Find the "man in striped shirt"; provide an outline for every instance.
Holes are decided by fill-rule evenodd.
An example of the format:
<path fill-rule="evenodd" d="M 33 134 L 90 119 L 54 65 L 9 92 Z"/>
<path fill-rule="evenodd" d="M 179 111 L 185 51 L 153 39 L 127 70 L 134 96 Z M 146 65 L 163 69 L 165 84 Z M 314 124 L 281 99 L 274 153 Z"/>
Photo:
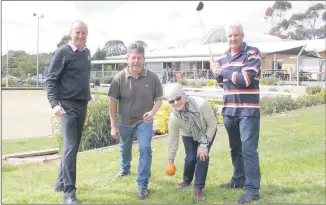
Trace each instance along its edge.
<path fill-rule="evenodd" d="M 260 98 L 259 85 L 259 80 L 261 73 L 261 57 L 259 49 L 254 47 L 249 46 L 243 41 L 244 35 L 241 23 L 234 23 L 226 27 L 227 40 L 230 48 L 221 56 L 217 62 L 211 62 L 211 69 L 216 75 L 216 79 L 220 86 L 224 88 L 224 105 L 222 112 L 225 126 L 229 136 L 229 140 L 231 151 L 231 157 L 234 168 L 231 180 L 227 183 L 220 185 L 223 188 L 243 188 L 244 194 L 237 203 L 249 203 L 255 200 L 259 200 L 260 178 L 260 172 L 259 159 L 257 150 L 258 146 L 260 125 L 260 109 L 259 102 Z"/>

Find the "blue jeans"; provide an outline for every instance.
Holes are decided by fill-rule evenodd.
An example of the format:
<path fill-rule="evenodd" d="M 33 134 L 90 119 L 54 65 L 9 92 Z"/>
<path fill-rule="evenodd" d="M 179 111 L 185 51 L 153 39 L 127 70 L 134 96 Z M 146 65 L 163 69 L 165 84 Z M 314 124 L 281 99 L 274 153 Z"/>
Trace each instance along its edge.
<path fill-rule="evenodd" d="M 232 179 L 231 177 L 231 182 L 237 185 L 244 186 L 244 194 L 259 194 L 260 184 L 260 180 L 261 176 L 260 173 L 259 158 L 257 150 L 258 146 L 260 125 L 260 117 L 251 116 L 247 117 L 229 116 L 224 116 L 224 124 L 228 133 L 229 137 L 229 141 L 231 150 L 231 156 L 234 169 Z"/>
<path fill-rule="evenodd" d="M 140 155 L 138 169 L 138 173 L 137 182 L 139 188 L 147 188 L 149 181 L 150 176 L 151 178 L 151 171 L 152 153 L 151 144 L 153 132 L 153 123 L 140 123 L 134 128 L 118 125 L 118 127 L 120 134 L 120 139 L 121 169 L 122 172 L 126 172 L 130 171 L 131 165 L 130 163 L 132 159 L 132 150 L 133 138 L 135 134 L 139 144 L 139 151 Z"/>
<path fill-rule="evenodd" d="M 190 184 L 192 181 L 195 174 L 194 188 L 195 187 L 196 188 L 203 189 L 205 186 L 206 180 L 209 164 L 209 158 L 205 161 L 201 161 L 199 157 L 197 155 L 197 151 L 200 144 L 196 141 L 193 140 L 193 137 L 182 136 L 183 141 L 186 155 L 185 160 L 184 166 L 183 181 L 186 184 Z M 208 147 L 208 151 L 210 151 L 210 149 L 214 141 L 216 133 L 216 130 L 214 136 Z"/>

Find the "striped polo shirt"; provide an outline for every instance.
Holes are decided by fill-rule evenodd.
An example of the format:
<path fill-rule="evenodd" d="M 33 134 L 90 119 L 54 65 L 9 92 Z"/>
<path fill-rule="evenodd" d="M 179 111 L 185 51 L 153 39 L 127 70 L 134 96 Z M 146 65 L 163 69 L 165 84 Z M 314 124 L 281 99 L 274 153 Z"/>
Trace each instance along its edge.
<path fill-rule="evenodd" d="M 224 91 L 224 105 L 222 109 L 222 115 L 233 116 L 260 116 L 260 108 L 259 104 L 260 98 L 259 84 L 259 80 L 261 75 L 261 55 L 259 49 L 254 47 L 249 46 L 244 42 L 239 53 L 231 57 L 230 49 L 223 55 L 219 59 L 219 64 L 221 65 L 222 69 L 221 75 L 217 76 L 216 79 L 218 83 L 223 85 Z"/>

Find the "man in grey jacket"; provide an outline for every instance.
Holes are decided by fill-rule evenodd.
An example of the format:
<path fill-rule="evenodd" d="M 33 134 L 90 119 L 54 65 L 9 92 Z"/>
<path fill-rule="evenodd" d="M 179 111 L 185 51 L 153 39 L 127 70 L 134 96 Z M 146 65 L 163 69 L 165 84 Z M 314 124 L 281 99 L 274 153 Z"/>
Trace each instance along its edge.
<path fill-rule="evenodd" d="M 49 68 L 49 73 L 46 82 L 46 88 L 48 100 L 55 115 L 61 119 L 61 129 L 63 137 L 63 152 L 61 158 L 61 162 L 59 170 L 59 174 L 55 186 L 55 192 L 64 192 L 64 203 L 69 204 L 79 204 L 75 194 L 76 190 L 76 166 L 77 154 L 83 130 L 86 114 L 88 101 L 91 99 L 89 81 L 90 81 L 91 59 L 91 55 L 89 50 L 85 45 L 88 34 L 88 27 L 83 21 L 74 21 L 71 27 L 70 34 L 70 41 L 66 44 L 58 48 L 53 54 Z"/>

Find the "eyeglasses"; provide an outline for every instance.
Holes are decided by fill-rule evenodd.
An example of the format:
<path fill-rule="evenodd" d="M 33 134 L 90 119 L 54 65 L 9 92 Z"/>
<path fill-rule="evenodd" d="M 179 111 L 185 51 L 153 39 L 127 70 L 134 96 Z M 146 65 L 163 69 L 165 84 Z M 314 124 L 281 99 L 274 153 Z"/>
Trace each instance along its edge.
<path fill-rule="evenodd" d="M 171 104 L 174 104 L 176 102 L 174 101 L 179 102 L 182 98 L 182 96 L 180 96 L 178 97 L 173 100 L 167 101 Z"/>

